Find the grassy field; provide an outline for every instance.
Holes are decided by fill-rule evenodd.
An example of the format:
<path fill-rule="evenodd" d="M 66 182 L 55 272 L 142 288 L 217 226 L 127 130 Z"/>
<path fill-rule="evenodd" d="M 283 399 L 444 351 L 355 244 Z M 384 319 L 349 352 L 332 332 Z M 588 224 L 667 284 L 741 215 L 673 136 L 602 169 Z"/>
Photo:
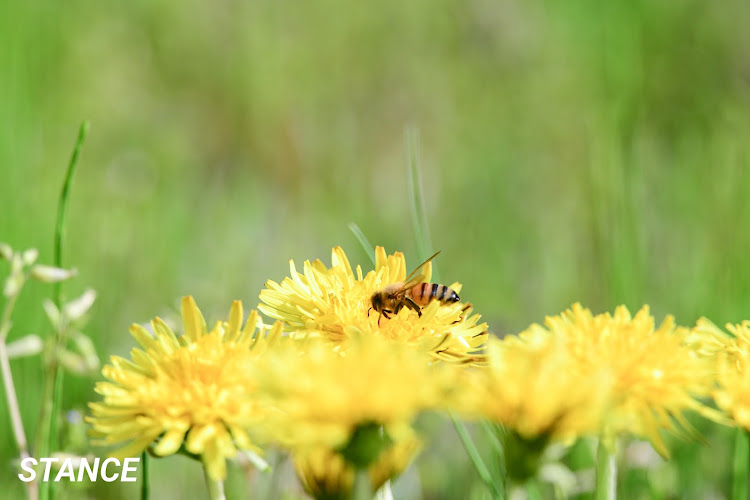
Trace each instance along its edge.
<path fill-rule="evenodd" d="M 373 5 L 338 2 L 195 2 L 58 3 L 41 0 L 0 4 L 0 240 L 19 248 L 38 247 L 43 262 L 50 263 L 58 195 L 79 124 L 86 118 L 92 122 L 72 191 L 63 259 L 80 274 L 63 289 L 69 299 L 91 286 L 99 293 L 87 329 L 103 361 L 111 354 L 126 355 L 133 346 L 128 325 L 175 313 L 181 295 L 193 294 L 208 318 L 223 317 L 232 298 L 253 307 L 265 280 L 285 277 L 289 259 L 330 259 L 330 247 L 343 245 L 352 261 L 369 268 L 368 259 L 347 226 L 356 222 L 372 243 L 405 252 L 410 263 L 442 249 L 436 262 L 443 283 L 462 282 L 462 297 L 472 302 L 496 334 L 514 333 L 579 301 L 598 312 L 650 304 L 657 320 L 674 313 L 678 323 L 690 326 L 702 315 L 721 325 L 750 318 L 750 40 L 744 27 L 750 8 L 746 2 L 650 1 L 386 1 Z M 672 461 L 622 473 L 623 498 L 709 498 L 729 495 L 733 432 L 699 421 L 706 444 L 672 442 Z M 435 417 L 422 423 L 432 440 L 399 487 L 406 498 L 464 498 L 469 490 L 478 499 L 485 493 L 449 422 Z M 412 222 L 405 131 L 418 129 L 420 170 L 432 247 L 419 249 Z M 204 486 L 196 464 L 177 458 L 154 463 L 154 498 L 180 498 Z M 42 365 L 36 356 L 12 363 L 24 421 L 33 442 L 41 398 Z M 50 286 L 31 283 L 18 303 L 10 339 L 51 330 L 39 304 L 52 293 Z M 4 402 L 0 416 L 0 485 L 0 498 L 16 498 L 22 491 L 12 461 L 17 455 Z M 64 408 L 85 412 L 100 374 L 65 377 Z M 136 488 L 100 483 L 89 496 L 132 499 Z M 283 465 L 275 478 L 295 496 L 294 480 Z M 276 496 L 269 476 L 258 487 Z M 586 464 L 588 449 L 580 444 L 580 460 Z M 70 498 L 85 498 L 83 491 L 69 491 Z M 228 482 L 243 482 L 235 469 Z"/>

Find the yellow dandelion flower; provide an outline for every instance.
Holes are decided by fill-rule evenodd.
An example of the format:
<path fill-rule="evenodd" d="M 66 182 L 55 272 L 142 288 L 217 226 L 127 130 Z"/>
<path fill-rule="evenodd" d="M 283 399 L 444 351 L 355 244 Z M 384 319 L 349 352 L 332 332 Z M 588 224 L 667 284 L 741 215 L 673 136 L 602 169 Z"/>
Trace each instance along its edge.
<path fill-rule="evenodd" d="M 535 324 L 520 336 L 528 341 L 539 341 L 548 335 L 564 339 L 568 350 L 574 358 L 578 373 L 583 379 L 604 374 L 611 380 L 611 391 L 607 401 L 608 411 L 605 418 L 603 430 L 605 438 L 611 438 L 623 431 L 648 438 L 660 453 L 667 456 L 668 452 L 658 431 L 664 429 L 679 434 L 683 432 L 694 432 L 683 416 L 686 411 L 693 410 L 709 418 L 721 419 L 718 413 L 700 401 L 711 394 L 714 381 L 713 361 L 688 344 L 689 330 L 675 326 L 673 318 L 669 315 L 658 328 L 646 305 L 633 318 L 625 306 L 618 307 L 613 316 L 608 313 L 594 316 L 591 311 L 578 304 L 560 315 L 546 318 L 546 328 Z"/>
<path fill-rule="evenodd" d="M 262 303 L 257 308 L 262 312 L 285 323 L 293 335 L 316 335 L 339 343 L 358 333 L 376 334 L 405 343 L 424 346 L 439 359 L 467 362 L 482 362 L 481 350 L 486 338 L 486 323 L 479 324 L 480 315 L 469 315 L 466 305 L 459 302 L 446 304 L 433 301 L 421 311 L 421 316 L 406 306 L 388 320 L 371 311 L 371 297 L 376 291 L 380 291 L 390 284 L 404 280 L 408 272 L 403 253 L 388 255 L 382 247 L 376 247 L 376 269 L 364 275 L 360 266 L 353 270 L 343 250 L 337 246 L 332 252 L 332 265 L 329 269 L 320 261 L 304 261 L 302 274 L 298 272 L 294 262 L 290 261 L 290 276 L 279 283 L 269 280 L 260 295 Z M 426 280 L 430 280 L 431 266 L 429 262 L 422 270 Z M 457 292 L 462 288 L 458 282 L 449 286 Z"/>
<path fill-rule="evenodd" d="M 502 441 L 507 466 L 506 470 L 509 480 L 522 483 L 536 474 L 547 446 L 554 440 L 573 441 L 580 436 L 598 434 L 611 384 L 607 376 L 579 376 L 577 361 L 570 353 L 564 339 L 547 335 L 533 339 L 522 340 L 515 336 L 507 336 L 503 340 L 489 339 L 487 347 L 487 365 L 465 373 L 465 380 L 459 383 L 466 389 L 456 395 L 455 409 L 465 412 L 471 417 L 481 417 L 503 425 L 502 432 L 498 432 L 498 438 Z"/>
<path fill-rule="evenodd" d="M 252 395 L 252 386 L 237 375 L 239 369 L 247 365 L 249 359 L 256 359 L 269 342 L 281 335 L 281 324 L 275 325 L 268 336 L 259 319 L 254 310 L 242 329 L 242 302 L 234 301 L 227 322 L 218 322 L 209 332 L 202 314 L 191 296 L 182 300 L 182 312 L 185 334 L 178 338 L 160 318 L 151 321 L 154 335 L 139 325 L 132 325 L 130 332 L 143 349 L 132 349 L 132 362 L 114 355 L 101 372 L 110 381 L 97 383 L 96 392 L 103 396 L 103 402 L 89 403 L 93 416 L 89 419 L 95 436 L 103 438 L 100 444 L 111 445 L 128 443 L 114 454 L 123 457 L 136 455 L 151 445 L 154 455 L 165 456 L 178 452 L 182 446 L 188 452 L 201 458 L 211 478 L 217 480 L 225 477 L 225 459 L 235 455 L 237 448 L 254 449 L 246 429 L 261 417 Z"/>
<path fill-rule="evenodd" d="M 490 339 L 487 348 L 487 366 L 474 373 L 470 380 L 477 386 L 467 392 L 476 400 L 469 405 L 478 415 L 503 424 L 515 430 L 522 438 L 567 439 L 598 432 L 610 387 L 610 379 L 605 376 L 582 377 L 578 375 L 577 360 L 570 354 L 563 339 L 550 337 L 544 342 L 518 342 L 516 337 L 507 337 L 503 340 Z"/>
<path fill-rule="evenodd" d="M 695 327 L 693 327 L 690 333 L 685 341 L 701 354 L 708 357 L 714 357 L 720 352 L 726 352 L 730 346 L 731 336 L 719 328 L 706 318 L 701 317 L 698 321 Z M 750 347 L 750 338 L 747 345 Z M 730 324 L 726 326 L 733 328 Z"/>
<path fill-rule="evenodd" d="M 750 369 L 738 370 L 735 365 L 724 357 L 724 362 L 720 362 L 717 376 L 719 387 L 714 395 L 715 400 L 718 406 L 722 409 L 739 425 L 750 430 Z"/>
<path fill-rule="evenodd" d="M 249 372 L 258 385 L 257 393 L 272 413 L 261 429 L 266 438 L 295 451 L 324 448 L 348 452 L 347 445 L 355 441 L 362 429 L 383 429 L 386 440 L 401 441 L 412 436 L 411 421 L 422 411 L 439 407 L 444 399 L 455 368 L 451 365 L 431 366 L 429 355 L 420 350 L 374 336 L 354 337 L 348 350 L 332 349 L 330 344 L 319 340 L 293 341 L 278 346 L 249 368 Z M 370 463 L 359 459 L 359 463 Z"/>
<path fill-rule="evenodd" d="M 718 388 L 713 395 L 718 406 L 729 414 L 736 423 L 746 429 L 750 429 L 750 321 L 744 321 L 740 324 L 735 325 L 727 324 L 726 328 L 733 336 L 728 335 L 706 320 L 702 318 L 702 325 L 698 324 L 705 329 L 711 329 L 716 337 L 725 342 L 717 355 L 717 376 Z"/>
<path fill-rule="evenodd" d="M 345 460 L 341 454 L 329 448 L 323 447 L 301 451 L 292 455 L 295 469 L 306 491 L 315 498 L 324 498 L 330 500 L 342 500 L 351 498 L 355 475 L 355 468 Z M 372 489 L 377 490 L 383 486 L 385 482 L 398 476 L 406 469 L 414 456 L 419 452 L 421 445 L 417 438 L 408 438 L 403 441 L 395 443 L 382 453 L 368 468 Z"/>

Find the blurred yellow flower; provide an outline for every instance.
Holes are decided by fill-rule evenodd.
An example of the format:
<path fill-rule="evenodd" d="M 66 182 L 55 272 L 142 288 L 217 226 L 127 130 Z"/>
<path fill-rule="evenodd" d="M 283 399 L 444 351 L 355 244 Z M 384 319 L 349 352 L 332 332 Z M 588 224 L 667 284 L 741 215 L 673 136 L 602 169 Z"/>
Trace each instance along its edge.
<path fill-rule="evenodd" d="M 161 456 L 173 454 L 183 448 L 191 454 L 200 456 L 211 478 L 217 480 L 226 476 L 225 459 L 235 455 L 237 448 L 254 449 L 246 429 L 261 417 L 252 396 L 253 386 L 237 374 L 238 370 L 260 355 L 269 343 L 281 335 L 281 325 L 276 323 L 268 335 L 256 312 L 252 311 L 242 329 L 243 310 L 241 302 L 235 301 L 231 308 L 228 322 L 218 322 L 209 332 L 202 314 L 191 296 L 182 300 L 182 312 L 185 334 L 178 338 L 159 317 L 152 321 L 154 336 L 140 325 L 132 325 L 130 332 L 143 349 L 132 349 L 132 362 L 114 355 L 101 372 L 110 381 L 97 383 L 96 392 L 103 396 L 103 402 L 89 403 L 93 416 L 87 420 L 93 425 L 92 434 L 104 439 L 99 444 L 129 443 L 114 453 L 122 457 L 136 455 L 153 444 L 152 453 Z"/>
<path fill-rule="evenodd" d="M 428 353 L 379 337 L 361 335 L 354 337 L 349 348 L 343 351 L 317 339 L 291 341 L 279 345 L 249 367 L 248 373 L 257 382 L 257 395 L 271 413 L 260 429 L 265 437 L 297 452 L 327 448 L 348 453 L 346 449 L 357 438 L 360 430 L 371 428 L 383 431 L 384 441 L 400 442 L 412 436 L 411 421 L 422 411 L 440 407 L 451 387 L 455 366 L 443 364 L 434 366 Z"/>
<path fill-rule="evenodd" d="M 735 325 L 727 324 L 726 329 L 734 335 L 732 336 L 727 335 L 707 320 L 702 318 L 702 323 L 698 324 L 705 329 L 713 329 L 715 335 L 719 338 L 723 334 L 724 343 L 723 348 L 717 353 L 717 376 L 718 388 L 714 394 L 715 401 L 720 408 L 727 412 L 737 424 L 750 430 L 750 321 L 744 321 L 740 324 Z"/>
<path fill-rule="evenodd" d="M 423 346 L 439 359 L 464 362 L 482 362 L 481 350 L 486 339 L 486 323 L 478 324 L 480 315 L 469 315 L 466 304 L 458 303 L 441 304 L 435 300 L 422 310 L 421 318 L 415 311 L 405 307 L 390 319 L 379 319 L 379 315 L 370 310 L 372 294 L 388 285 L 405 279 L 407 271 L 404 255 L 399 252 L 389 256 L 381 246 L 376 248 L 376 269 L 364 275 L 359 265 L 354 273 L 343 250 L 338 246 L 332 250 L 332 265 L 329 269 L 319 260 L 313 262 L 305 261 L 302 273 L 297 272 L 294 262 L 290 261 L 290 276 L 279 283 L 268 281 L 260 296 L 259 310 L 271 317 L 283 321 L 293 336 L 319 336 L 339 343 L 358 333 L 376 334 L 405 343 Z M 431 276 L 431 263 L 422 268 L 427 281 Z M 449 285 L 457 292 L 462 288 L 459 283 Z"/>
<path fill-rule="evenodd" d="M 687 343 L 701 354 L 710 357 L 714 357 L 721 352 L 727 352 L 732 337 L 719 328 L 706 318 L 703 317 L 698 320 L 696 325 L 687 337 Z M 730 324 L 726 326 L 732 328 Z"/>
<path fill-rule="evenodd" d="M 709 418 L 721 419 L 720 414 L 699 401 L 711 395 L 714 384 L 714 364 L 711 358 L 700 354 L 688 341 L 689 329 L 676 327 L 670 315 L 657 329 L 646 305 L 633 318 L 625 306 L 618 307 L 613 316 L 608 313 L 594 316 L 591 311 L 576 304 L 558 316 L 546 318 L 546 328 L 535 324 L 519 336 L 527 342 L 543 342 L 545 337 L 562 338 L 574 359 L 573 368 L 582 382 L 590 377 L 605 377 L 611 380 L 611 390 L 606 402 L 608 408 L 603 424 L 603 436 L 609 440 L 622 431 L 648 438 L 660 454 L 667 456 L 668 452 L 659 433 L 662 428 L 676 433 L 694 432 L 684 417 L 684 411 L 693 410 Z"/>
<path fill-rule="evenodd" d="M 490 339 L 487 348 L 487 366 L 470 374 L 469 380 L 476 385 L 473 390 L 465 391 L 475 400 L 466 406 L 484 418 L 507 425 L 525 439 L 543 438 L 548 439 L 573 439 L 582 435 L 598 433 L 604 409 L 611 386 L 611 381 L 604 372 L 596 376 L 581 376 L 577 360 L 570 353 L 563 338 L 549 336 L 542 342 L 519 342 L 517 337 L 507 337 L 503 340 Z"/>
<path fill-rule="evenodd" d="M 306 491 L 315 498 L 324 498 L 328 500 L 343 500 L 351 498 L 355 474 L 355 468 L 344 459 L 341 454 L 329 448 L 323 447 L 301 451 L 292 455 L 295 469 Z M 406 469 L 414 456 L 419 452 L 421 445 L 418 439 L 412 437 L 395 443 L 382 453 L 368 468 L 372 489 L 377 490 L 383 486 L 385 482 L 398 476 Z"/>

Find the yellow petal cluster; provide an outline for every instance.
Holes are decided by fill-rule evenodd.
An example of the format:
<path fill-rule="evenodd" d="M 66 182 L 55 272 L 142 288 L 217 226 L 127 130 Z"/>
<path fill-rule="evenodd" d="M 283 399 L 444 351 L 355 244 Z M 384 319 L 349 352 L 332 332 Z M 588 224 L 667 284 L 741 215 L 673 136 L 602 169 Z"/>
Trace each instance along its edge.
<path fill-rule="evenodd" d="M 718 354 L 723 353 L 727 353 L 733 350 L 732 337 L 728 334 L 719 328 L 706 318 L 702 317 L 697 322 L 687 337 L 687 343 L 702 355 L 715 359 Z M 726 325 L 731 331 L 735 331 L 733 325 Z M 745 341 L 750 345 L 750 338 Z M 737 324 L 737 329 L 741 326 Z"/>
<path fill-rule="evenodd" d="M 419 412 L 443 406 L 456 367 L 444 364 L 434 366 L 428 353 L 379 337 L 362 335 L 353 338 L 347 350 L 332 348 L 331 343 L 315 339 L 306 341 L 296 340 L 285 343 L 270 351 L 249 369 L 250 375 L 257 383 L 257 395 L 270 411 L 262 427 L 263 434 L 269 439 L 295 451 L 325 448 L 330 449 L 341 449 L 348 443 L 357 428 L 363 425 L 374 424 L 382 427 L 389 438 L 396 442 L 412 436 L 411 422 Z"/>
<path fill-rule="evenodd" d="M 522 438 L 573 439 L 582 435 L 598 433 L 607 397 L 611 387 L 611 379 L 605 375 L 581 377 L 576 362 L 563 338 L 550 336 L 541 342 L 524 342 L 511 335 L 502 340 L 490 339 L 487 348 L 487 366 L 472 374 L 468 380 L 476 386 L 467 391 L 475 400 L 467 405 L 478 415 L 493 421 L 502 423 L 516 431 Z"/>
<path fill-rule="evenodd" d="M 546 318 L 545 326 L 533 325 L 520 335 L 521 340 L 528 343 L 563 342 L 572 359 L 569 370 L 584 383 L 590 378 L 604 378 L 611 387 L 605 401 L 606 411 L 602 425 L 604 435 L 612 437 L 624 432 L 648 438 L 659 452 L 666 456 L 668 452 L 660 435 L 659 430 L 669 430 L 678 434 L 692 430 L 684 417 L 684 411 L 693 410 L 711 418 L 720 418 L 718 413 L 704 405 L 701 399 L 711 395 L 714 381 L 714 364 L 711 358 L 700 353 L 689 341 L 690 333 L 688 329 L 675 326 L 673 318 L 669 315 L 659 327 L 645 305 L 633 318 L 625 306 L 618 307 L 612 316 L 608 313 L 596 315 L 578 303 L 559 315 Z"/>
<path fill-rule="evenodd" d="M 102 373 L 110 381 L 97 383 L 96 392 L 103 396 L 103 402 L 91 403 L 93 434 L 102 438 L 101 443 L 108 445 L 128 443 L 114 454 L 121 456 L 134 456 L 153 445 L 151 452 L 160 456 L 173 454 L 183 447 L 189 453 L 200 457 L 213 480 L 225 477 L 225 459 L 235 455 L 237 448 L 252 449 L 253 445 L 246 430 L 262 416 L 252 396 L 253 386 L 238 375 L 238 370 L 259 357 L 269 343 L 281 335 L 281 324 L 275 325 L 268 335 L 256 312 L 251 312 L 243 329 L 243 308 L 239 301 L 234 302 L 227 322 L 217 322 L 210 331 L 192 296 L 182 300 L 182 315 L 185 332 L 179 339 L 159 317 L 152 321 L 153 335 L 140 325 L 132 325 L 130 332 L 142 348 L 131 350 L 132 361 L 114 355 Z"/>
<path fill-rule="evenodd" d="M 717 405 L 722 409 L 739 425 L 750 430 L 750 321 L 744 321 L 738 325 L 727 324 L 726 328 L 733 336 L 727 335 L 707 320 L 701 319 L 698 324 L 697 328 L 713 332 L 716 337 L 724 341 L 722 348 L 717 355 L 717 376 L 718 388 L 714 395 Z"/>
<path fill-rule="evenodd" d="M 282 321 L 293 335 L 318 336 L 340 343 L 359 333 L 374 334 L 408 344 L 423 346 L 436 357 L 444 360 L 464 362 L 482 362 L 481 350 L 486 339 L 486 323 L 478 323 L 480 316 L 470 314 L 464 303 L 439 304 L 436 300 L 423 309 L 421 317 L 406 306 L 390 319 L 380 318 L 378 314 L 370 310 L 372 294 L 395 282 L 403 281 L 407 275 L 406 260 L 401 252 L 389 256 L 381 246 L 376 248 L 376 268 L 364 275 L 360 266 L 353 270 L 343 250 L 337 246 L 332 252 L 332 266 L 328 269 L 320 260 L 304 262 L 302 273 L 298 272 L 294 262 L 290 261 L 290 275 L 280 283 L 269 280 L 260 295 L 261 303 L 257 308 L 268 316 Z M 422 271 L 426 280 L 430 280 L 431 266 L 428 262 Z M 455 282 L 449 286 L 458 292 L 462 287 Z"/>

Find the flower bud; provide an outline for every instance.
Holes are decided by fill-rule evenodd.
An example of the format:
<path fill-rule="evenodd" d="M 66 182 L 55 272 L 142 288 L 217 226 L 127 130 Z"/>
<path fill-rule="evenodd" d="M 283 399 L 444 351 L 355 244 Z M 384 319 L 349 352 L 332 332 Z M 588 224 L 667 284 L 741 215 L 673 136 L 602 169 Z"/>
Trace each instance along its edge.
<path fill-rule="evenodd" d="M 38 250 L 34 248 L 31 248 L 24 251 L 22 259 L 23 259 L 23 264 L 27 266 L 31 266 L 37 259 L 39 254 Z"/>
<path fill-rule="evenodd" d="M 90 338 L 79 332 L 74 332 L 72 339 L 76 349 L 83 358 L 85 369 L 90 372 L 98 370 L 100 363 L 94 344 Z"/>
<path fill-rule="evenodd" d="M 58 360 L 60 364 L 70 372 L 81 375 L 88 373 L 89 369 L 86 361 L 84 357 L 78 354 L 66 350 L 58 352 Z"/>
<path fill-rule="evenodd" d="M 20 358 L 35 355 L 42 351 L 43 347 L 43 341 L 38 335 L 31 334 L 14 341 L 7 345 L 7 354 L 10 359 Z"/>
<path fill-rule="evenodd" d="M 78 270 L 72 269 L 68 270 L 56 267 L 44 265 L 35 265 L 31 270 L 31 275 L 35 280 L 46 283 L 54 283 L 66 280 L 76 275 Z"/>
<path fill-rule="evenodd" d="M 43 301 L 42 306 L 51 323 L 55 330 L 59 330 L 61 325 L 61 315 L 59 310 L 53 301 L 47 299 Z"/>
<path fill-rule="evenodd" d="M 10 261 L 11 260 L 13 255 L 13 251 L 11 247 L 7 243 L 1 242 L 0 243 L 0 259 L 8 260 Z"/>
<path fill-rule="evenodd" d="M 63 306 L 63 312 L 66 318 L 70 321 L 74 321 L 81 318 L 85 314 L 86 314 L 96 299 L 96 292 L 92 289 L 87 289 L 81 296 L 68 303 Z"/>
<path fill-rule="evenodd" d="M 23 262 L 21 256 L 15 253 L 11 261 L 11 268 L 10 273 L 4 283 L 3 292 L 4 296 L 9 297 L 16 295 L 20 290 L 25 280 L 23 270 Z"/>

